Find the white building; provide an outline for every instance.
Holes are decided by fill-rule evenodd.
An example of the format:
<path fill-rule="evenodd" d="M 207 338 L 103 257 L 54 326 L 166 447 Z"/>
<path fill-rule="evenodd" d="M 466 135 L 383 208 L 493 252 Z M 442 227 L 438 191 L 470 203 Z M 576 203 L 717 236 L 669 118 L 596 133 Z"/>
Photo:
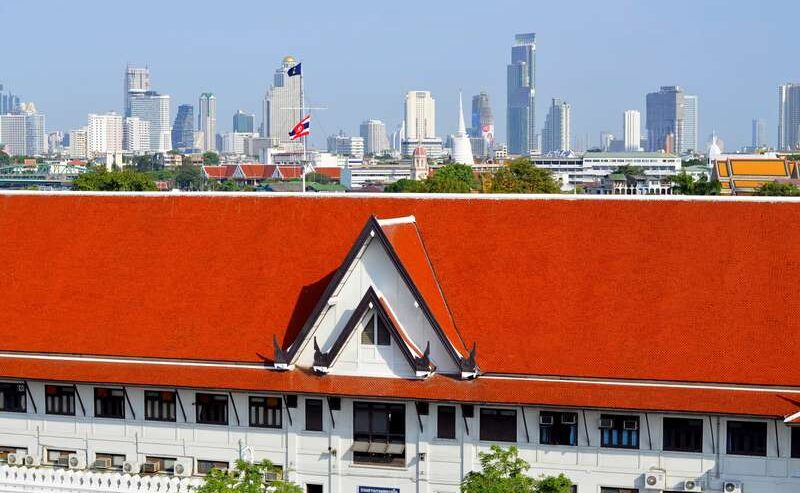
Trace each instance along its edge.
<path fill-rule="evenodd" d="M 779 86 L 778 91 L 779 96 L 778 119 L 778 150 L 784 151 L 797 149 L 800 145 L 800 83 L 787 83 Z"/>
<path fill-rule="evenodd" d="M 131 108 L 131 115 L 149 123 L 150 129 L 150 152 L 166 152 L 171 150 L 170 100 L 170 96 L 150 91 L 145 93 L 133 95 L 130 100 Z"/>
<path fill-rule="evenodd" d="M 300 63 L 292 56 L 286 56 L 282 61 L 281 65 L 275 72 L 272 86 L 266 92 L 263 104 L 263 128 L 265 133 L 264 137 L 276 138 L 279 144 L 291 144 L 290 134 L 294 126 L 304 117 L 301 110 L 302 96 L 302 75 L 288 76 L 288 70 Z"/>
<path fill-rule="evenodd" d="M 16 114 L 8 114 L 6 115 L 0 115 L 0 142 L 4 147 L 4 151 L 10 155 L 27 155 L 26 144 L 26 129 L 25 116 Z"/>
<path fill-rule="evenodd" d="M 228 468 L 236 459 L 272 460 L 308 493 L 457 493 L 464 475 L 481 468 L 479 456 L 493 445 L 517 446 L 532 475 L 565 473 L 581 493 L 664 492 L 795 493 L 800 489 L 800 377 L 792 369 L 800 346 L 796 337 L 766 337 L 752 325 L 768 324 L 776 330 L 792 329 L 797 310 L 790 267 L 800 252 L 795 232 L 774 226 L 775 216 L 788 224 L 800 222 L 800 204 L 781 198 L 769 203 L 729 199 L 734 213 L 720 214 L 720 203 L 707 200 L 668 200 L 461 196 L 407 200 L 371 195 L 322 197 L 131 194 L 123 198 L 91 195 L 4 194 L 0 221 L 25 217 L 24 233 L 4 236 L 4 245 L 13 255 L 13 276 L 0 276 L 0 308 L 5 326 L 0 371 L 0 461 L 0 490 L 10 492 L 179 492 L 213 467 Z M 770 289 L 745 289 L 730 279 L 758 279 L 761 272 L 771 272 Z M 46 310 L 24 309 L 43 285 L 52 288 Z M 576 293 L 592 294 L 604 307 L 589 311 Z M 492 265 L 513 265 L 513 274 L 486 267 L 488 246 Z M 248 254 L 247 268 L 232 268 L 232 261 L 244 252 Z M 96 310 L 74 310 L 77 302 L 93 299 Z M 42 252 L 59 245 L 43 270 Z M 201 261 L 184 259 L 186 252 L 206 252 Z M 231 311 L 230 299 L 248 309 Z"/>
<path fill-rule="evenodd" d="M 333 154 L 352 157 L 358 159 L 363 159 L 365 152 L 365 142 L 363 137 L 355 137 L 347 136 L 342 133 L 341 134 L 329 136 L 327 142 L 327 151 Z"/>
<path fill-rule="evenodd" d="M 463 106 L 461 93 L 459 93 L 459 104 L 458 125 L 458 129 L 452 139 L 452 160 L 456 163 L 468 165 L 474 165 L 474 158 L 472 149 L 466 129 L 463 113 Z"/>
<path fill-rule="evenodd" d="M 364 153 L 371 155 L 382 155 L 390 149 L 385 123 L 379 120 L 372 119 L 363 122 L 360 126 L 360 135 L 364 142 Z"/>
<path fill-rule="evenodd" d="M 115 112 L 102 114 L 89 114 L 87 121 L 87 147 L 89 155 L 93 156 L 101 154 L 121 152 L 123 148 L 124 133 L 123 116 Z"/>
<path fill-rule="evenodd" d="M 424 146 L 431 158 L 440 158 L 443 152 L 441 138 L 436 136 L 436 109 L 435 100 L 429 91 L 410 91 L 405 95 L 404 114 L 404 126 L 405 136 L 402 142 L 402 155 L 409 157 L 413 154 L 414 149 L 420 145 Z"/>
<path fill-rule="evenodd" d="M 682 154 L 687 154 L 691 152 L 700 153 L 699 140 L 699 130 L 698 97 L 694 95 L 684 95 L 684 113 L 683 128 L 680 152 Z"/>
<path fill-rule="evenodd" d="M 147 66 L 143 67 L 138 67 L 131 65 L 127 65 L 124 83 L 124 117 L 131 116 L 131 106 L 130 99 L 135 96 L 139 96 L 151 91 L 151 86 L 149 69 Z"/>
<path fill-rule="evenodd" d="M 35 156 L 44 155 L 47 151 L 47 145 L 45 123 L 45 115 L 38 113 L 33 103 L 21 103 L 19 113 L 13 114 L 0 115 L 0 144 L 5 145 L 5 151 L 12 155 L 20 155 Z"/>
<path fill-rule="evenodd" d="M 69 137 L 68 156 L 74 159 L 84 159 L 88 158 L 88 131 L 86 127 L 81 127 L 83 128 L 71 130 L 69 133 Z"/>
<path fill-rule="evenodd" d="M 571 105 L 557 98 L 554 98 L 546 118 L 544 127 L 542 131 L 542 151 L 544 154 L 563 151 L 569 151 L 571 148 Z"/>
<path fill-rule="evenodd" d="M 679 174 L 682 164 L 679 156 L 660 153 L 637 152 L 631 153 L 603 153 L 589 152 L 579 156 L 572 154 L 545 156 L 533 156 L 532 161 L 536 167 L 550 170 L 562 185 L 562 190 L 568 191 L 573 190 L 575 186 L 600 183 L 604 178 L 622 166 L 633 166 L 641 168 L 646 176 L 665 178 Z"/>
<path fill-rule="evenodd" d="M 146 153 L 150 152 L 150 122 L 137 117 L 129 117 L 124 119 L 124 150 L 133 153 Z"/>
<path fill-rule="evenodd" d="M 412 167 L 407 163 L 401 162 L 382 164 L 381 163 L 366 165 L 367 164 L 346 165 L 341 172 L 341 184 L 349 190 L 356 191 L 363 189 L 370 186 L 384 186 L 396 182 L 401 179 L 412 179 Z"/>
<path fill-rule="evenodd" d="M 637 152 L 642 150 L 641 145 L 641 113 L 637 110 L 625 110 L 623 117 L 624 152 Z"/>
<path fill-rule="evenodd" d="M 227 132 L 222 135 L 223 146 L 221 151 L 225 154 L 242 155 L 251 154 L 246 151 L 248 151 L 248 140 L 256 138 L 258 134 L 251 133 Z"/>
<path fill-rule="evenodd" d="M 199 131 L 203 132 L 203 140 L 198 143 L 202 151 L 216 151 L 216 129 L 217 111 L 215 94 L 206 92 L 201 94 L 199 100 L 199 104 L 198 127 Z"/>

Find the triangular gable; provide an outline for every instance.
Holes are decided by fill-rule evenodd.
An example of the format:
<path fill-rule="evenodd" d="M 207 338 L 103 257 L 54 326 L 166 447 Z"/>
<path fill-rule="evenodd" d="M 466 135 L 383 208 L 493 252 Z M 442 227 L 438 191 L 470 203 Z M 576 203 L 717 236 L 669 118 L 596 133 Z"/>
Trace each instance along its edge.
<path fill-rule="evenodd" d="M 318 345 L 316 337 L 313 338 L 315 352 L 314 357 L 314 370 L 320 373 L 328 373 L 329 369 L 335 364 L 343 349 L 367 313 L 372 310 L 375 316 L 379 317 L 400 349 L 411 369 L 419 377 L 427 377 L 435 371 L 435 367 L 429 359 L 430 343 L 428 342 L 425 351 L 421 351 L 413 342 L 399 323 L 383 297 L 378 296 L 374 288 L 370 286 L 357 307 L 353 312 L 344 328 L 339 334 L 330 350 L 323 353 Z"/>
<path fill-rule="evenodd" d="M 424 292 L 435 297 L 438 316 L 433 311 L 398 254 L 383 228 L 390 226 L 388 221 L 383 225 L 372 215 L 330 282 L 295 340 L 286 351 L 276 345 L 275 352 L 275 367 L 279 369 L 289 369 L 295 364 L 301 349 L 307 345 L 314 329 L 346 275 L 354 266 L 355 260 L 361 255 L 372 240 L 378 240 L 407 287 L 428 323 L 433 329 L 441 342 L 444 349 L 461 372 L 462 377 L 471 378 L 477 375 L 479 371 L 475 359 L 475 346 L 469 352 L 465 350 L 465 345 L 456 331 L 449 314 L 443 319 L 448 330 L 443 329 L 438 317 L 445 317 L 446 304 L 443 299 L 439 301 L 438 297 L 443 297 L 437 283 L 433 284 L 435 292 L 427 285 Z M 425 279 L 420 266 L 415 263 L 412 269 L 420 280 Z M 400 245 L 399 236 L 393 238 Z M 404 254 L 405 258 L 411 259 L 411 255 Z M 402 245 L 402 249 L 406 253 L 406 245 Z M 390 233 L 394 236 L 396 232 L 390 229 Z"/>

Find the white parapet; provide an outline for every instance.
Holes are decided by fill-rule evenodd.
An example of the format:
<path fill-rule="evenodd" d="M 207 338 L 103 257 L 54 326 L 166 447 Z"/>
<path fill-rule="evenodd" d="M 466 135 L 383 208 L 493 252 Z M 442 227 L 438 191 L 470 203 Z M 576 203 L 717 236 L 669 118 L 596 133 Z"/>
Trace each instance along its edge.
<path fill-rule="evenodd" d="M 188 493 L 203 482 L 200 478 L 182 478 L 167 476 L 130 475 L 113 472 L 101 472 L 44 467 L 17 467 L 0 465 L 0 493 L 17 493 L 21 492 L 32 493 L 57 491 L 64 493 L 93 492 L 182 493 Z"/>

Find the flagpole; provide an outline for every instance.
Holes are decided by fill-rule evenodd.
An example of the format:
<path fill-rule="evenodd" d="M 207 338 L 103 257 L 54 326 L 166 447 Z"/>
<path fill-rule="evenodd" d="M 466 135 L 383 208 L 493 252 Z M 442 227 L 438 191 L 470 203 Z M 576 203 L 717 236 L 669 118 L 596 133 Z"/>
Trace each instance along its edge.
<path fill-rule="evenodd" d="M 303 160 L 301 164 L 301 184 L 302 188 L 301 193 L 306 193 L 306 182 L 305 173 L 307 147 L 307 136 L 303 136 Z M 300 75 L 300 108 L 301 112 L 300 116 L 301 120 L 305 117 L 304 110 L 304 93 L 303 74 L 301 68 Z"/>

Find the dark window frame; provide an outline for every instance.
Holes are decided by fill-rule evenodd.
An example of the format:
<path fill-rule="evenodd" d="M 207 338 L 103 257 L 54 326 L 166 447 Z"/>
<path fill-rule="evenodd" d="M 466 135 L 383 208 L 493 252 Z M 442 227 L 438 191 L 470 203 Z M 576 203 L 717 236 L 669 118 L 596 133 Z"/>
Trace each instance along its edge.
<path fill-rule="evenodd" d="M 456 406 L 452 405 L 437 405 L 437 431 L 436 438 L 443 440 L 453 440 L 457 438 L 457 413 Z"/>
<path fill-rule="evenodd" d="M 324 432 L 324 405 L 322 399 L 311 399 L 307 398 L 305 401 L 305 431 L 320 432 Z M 310 426 L 311 423 L 316 426 Z"/>
<path fill-rule="evenodd" d="M 539 442 L 542 445 L 557 446 L 578 446 L 578 413 L 565 411 L 540 411 Z M 553 425 L 541 425 L 541 416 L 552 416 L 553 420 Z M 573 417 L 575 422 L 574 424 L 563 423 L 563 418 L 567 416 Z"/>
<path fill-rule="evenodd" d="M 254 427 L 261 428 L 282 429 L 283 404 L 281 398 L 276 396 L 250 396 L 248 401 L 249 407 L 249 426 Z"/>
<path fill-rule="evenodd" d="M 481 407 L 479 411 L 480 426 L 479 440 L 487 442 L 493 442 L 516 443 L 518 440 L 518 418 L 516 409 L 498 408 L 485 408 Z M 512 439 L 512 430 L 503 430 L 502 427 L 512 425 L 513 435 Z"/>
<path fill-rule="evenodd" d="M 203 424 L 227 426 L 229 423 L 229 404 L 228 395 L 221 394 L 197 392 L 195 395 L 196 421 L 197 424 Z"/>
<path fill-rule="evenodd" d="M 367 323 L 363 327 L 360 340 L 360 345 L 375 346 L 391 346 L 391 335 L 382 318 L 377 312 L 373 312 Z"/>
<path fill-rule="evenodd" d="M 744 456 L 767 457 L 768 430 L 767 422 L 729 420 L 726 424 L 726 454 L 731 455 Z M 734 436 L 738 430 L 742 434 L 738 436 Z M 759 437 L 755 437 L 756 432 L 758 432 Z"/>
<path fill-rule="evenodd" d="M 360 452 L 353 451 L 353 463 L 375 463 L 401 466 L 405 464 L 407 441 L 405 421 L 406 415 L 406 406 L 402 403 L 393 403 L 354 401 L 353 406 L 353 438 L 355 442 L 394 445 L 402 444 L 403 452 L 399 454 Z"/>
<path fill-rule="evenodd" d="M 27 398 L 25 386 L 24 382 L 0 382 L 0 412 L 27 413 Z"/>
<path fill-rule="evenodd" d="M 791 451 L 790 456 L 794 459 L 800 459 L 800 427 L 796 426 L 790 427 L 791 431 Z"/>
<path fill-rule="evenodd" d="M 640 448 L 640 433 L 641 429 L 640 416 L 632 415 L 603 414 L 600 419 L 612 419 L 615 425 L 610 428 L 601 428 L 600 431 L 601 438 L 600 443 L 601 448 L 610 448 L 635 450 Z M 637 430 L 624 430 L 624 423 L 627 421 L 635 421 L 637 424 Z"/>
<path fill-rule="evenodd" d="M 151 474 L 174 474 L 174 468 L 177 461 L 177 457 L 151 456 L 146 456 L 144 463 L 160 462 L 159 471 Z M 166 466 L 169 464 L 169 467 Z"/>
<path fill-rule="evenodd" d="M 101 452 L 95 452 L 95 461 L 102 458 L 107 458 L 112 460 L 112 466 L 107 470 L 122 470 L 124 463 L 127 459 L 126 455 L 122 454 L 109 453 Z M 115 459 L 119 459 L 120 457 L 122 460 L 118 466 L 114 464 Z"/>
<path fill-rule="evenodd" d="M 664 417 L 662 421 L 662 450 L 673 452 L 699 453 L 703 453 L 704 427 L 704 421 L 700 418 Z"/>
<path fill-rule="evenodd" d="M 145 390 L 144 394 L 145 418 L 146 421 L 172 422 L 177 422 L 177 395 L 176 391 L 167 391 Z"/>
<path fill-rule="evenodd" d="M 125 419 L 126 417 L 124 390 L 122 388 L 106 387 L 94 387 L 94 416 L 99 418 L 118 419 Z"/>
<path fill-rule="evenodd" d="M 211 469 L 215 468 L 222 471 L 226 471 L 230 469 L 230 463 L 226 461 L 217 460 L 197 459 L 197 475 L 205 475 L 209 473 Z M 219 466 L 224 464 L 224 468 Z"/>
<path fill-rule="evenodd" d="M 49 415 L 72 416 L 76 416 L 76 408 L 77 392 L 75 386 L 55 385 L 48 385 L 45 385 L 45 413 Z"/>

